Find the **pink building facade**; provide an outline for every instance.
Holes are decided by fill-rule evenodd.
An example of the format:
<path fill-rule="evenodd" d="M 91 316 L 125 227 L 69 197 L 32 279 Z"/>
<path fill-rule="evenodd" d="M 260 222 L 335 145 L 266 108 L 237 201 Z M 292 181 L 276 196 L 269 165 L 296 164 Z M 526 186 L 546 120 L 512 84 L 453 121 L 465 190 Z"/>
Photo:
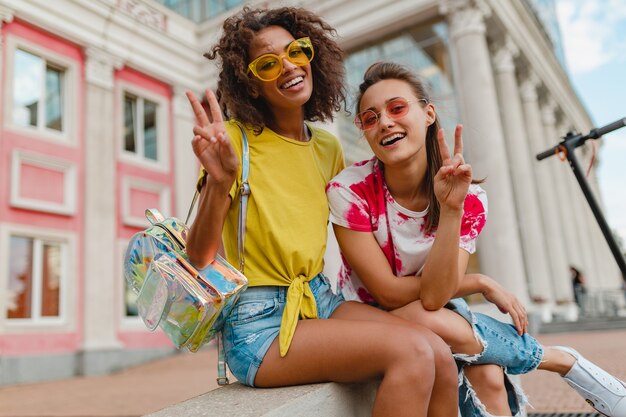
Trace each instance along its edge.
<path fill-rule="evenodd" d="M 137 2 L 113 1 L 93 5 L 62 1 L 64 8 L 54 10 L 29 2 L 0 2 L 0 254 L 0 384 L 25 382 L 84 374 L 99 374 L 173 352 L 170 343 L 161 332 L 149 333 L 136 314 L 133 295 L 126 287 L 122 275 L 122 257 L 129 237 L 147 226 L 143 211 L 150 207 L 159 208 L 163 213 L 182 216 L 192 192 L 197 164 L 190 149 L 191 113 L 182 100 L 185 89 L 198 90 L 199 81 L 176 69 L 189 61 L 199 62 L 200 50 L 178 45 L 193 34 L 193 24 L 185 31 L 187 21 L 159 6 L 148 8 Z M 175 129 L 187 133 L 183 144 L 175 142 Z M 167 28 L 180 31 L 183 39 L 173 39 Z M 176 184 L 183 184 L 183 196 L 178 196 Z"/>

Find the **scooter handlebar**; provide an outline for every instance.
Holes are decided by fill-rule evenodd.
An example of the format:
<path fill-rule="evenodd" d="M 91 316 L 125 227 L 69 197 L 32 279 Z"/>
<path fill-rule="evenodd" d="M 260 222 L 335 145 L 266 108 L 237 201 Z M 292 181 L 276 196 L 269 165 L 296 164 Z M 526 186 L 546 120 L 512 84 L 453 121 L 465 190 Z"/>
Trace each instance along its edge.
<path fill-rule="evenodd" d="M 626 126 L 626 117 L 599 128 L 592 129 L 586 136 L 582 137 L 579 135 L 572 136 L 577 138 L 580 141 L 576 144 L 576 148 L 577 147 L 583 144 L 585 140 L 590 139 L 596 139 L 608 133 L 623 127 Z M 558 148 L 562 144 L 560 144 L 551 148 L 536 155 L 536 159 L 540 161 L 553 155 L 556 153 Z M 564 137 L 564 142 L 568 142 L 568 137 Z"/>

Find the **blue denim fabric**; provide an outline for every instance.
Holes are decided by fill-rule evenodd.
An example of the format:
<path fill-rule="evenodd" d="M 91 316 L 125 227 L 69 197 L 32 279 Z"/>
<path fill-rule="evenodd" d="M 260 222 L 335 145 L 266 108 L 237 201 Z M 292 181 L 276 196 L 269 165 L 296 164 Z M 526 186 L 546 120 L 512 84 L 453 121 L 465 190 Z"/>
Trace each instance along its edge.
<path fill-rule="evenodd" d="M 286 301 L 288 287 L 268 286 L 249 287 L 241 296 L 230 315 L 226 320 L 223 330 L 223 337 L 226 360 L 232 373 L 242 384 L 253 386 L 256 374 L 266 353 L 274 339 L 278 336 Z M 308 283 L 316 300 L 318 319 L 327 319 L 344 300 L 343 296 L 334 294 L 326 277 L 320 273 Z"/>
<path fill-rule="evenodd" d="M 460 371 L 465 366 L 471 364 L 495 364 L 501 366 L 505 373 L 505 382 L 511 411 L 514 416 L 521 412 L 526 400 L 522 390 L 511 382 L 508 375 L 515 375 L 527 373 L 537 368 L 543 357 L 543 349 L 536 339 L 526 333 L 522 336 L 518 335 L 514 325 L 501 322 L 489 316 L 479 313 L 473 313 L 463 299 L 453 299 L 445 307 L 464 317 L 473 327 L 474 332 L 481 341 L 484 347 L 484 351 L 476 355 L 470 355 L 454 354 Z M 483 417 L 489 415 L 476 397 L 469 381 L 461 373 L 459 388 L 459 402 L 462 417 Z"/>
<path fill-rule="evenodd" d="M 459 413 L 461 417 L 493 417 L 486 409 L 477 397 L 471 384 L 467 378 L 461 373 L 459 388 Z M 523 409 L 527 402 L 526 398 L 520 387 L 514 385 L 506 373 L 504 380 L 507 394 L 508 403 L 511 410 L 511 415 L 518 417 L 522 415 Z"/>

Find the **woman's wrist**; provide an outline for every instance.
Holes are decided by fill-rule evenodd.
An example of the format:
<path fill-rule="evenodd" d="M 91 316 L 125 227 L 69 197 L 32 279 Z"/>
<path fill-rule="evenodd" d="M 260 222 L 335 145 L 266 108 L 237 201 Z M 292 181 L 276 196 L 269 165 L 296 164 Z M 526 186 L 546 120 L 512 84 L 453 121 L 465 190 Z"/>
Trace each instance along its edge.
<path fill-rule="evenodd" d="M 231 178 L 218 180 L 210 179 L 206 182 L 208 182 L 210 192 L 215 195 L 228 195 L 232 186 L 235 181 L 235 177 Z"/>
<path fill-rule="evenodd" d="M 477 274 L 477 278 L 478 285 L 482 294 L 484 294 L 493 290 L 495 282 L 491 279 L 481 274 Z"/>
<path fill-rule="evenodd" d="M 440 211 L 440 219 L 442 218 L 461 219 L 464 213 L 463 207 L 457 207 L 441 206 Z"/>

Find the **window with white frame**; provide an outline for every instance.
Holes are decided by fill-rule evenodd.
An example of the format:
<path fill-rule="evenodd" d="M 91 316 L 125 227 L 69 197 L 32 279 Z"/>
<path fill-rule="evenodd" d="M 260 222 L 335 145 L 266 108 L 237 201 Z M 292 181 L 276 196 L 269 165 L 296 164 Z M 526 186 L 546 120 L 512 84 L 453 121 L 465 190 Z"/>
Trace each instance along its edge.
<path fill-rule="evenodd" d="M 14 51 L 13 94 L 13 121 L 15 125 L 34 128 L 41 130 L 61 132 L 65 131 L 65 111 L 66 105 L 65 100 L 65 68 L 47 60 L 40 56 L 17 47 Z"/>
<path fill-rule="evenodd" d="M 9 238 L 7 296 L 6 318 L 10 320 L 27 320 L 36 322 L 53 318 L 57 319 L 61 317 L 62 303 L 63 278 L 66 267 L 66 244 L 61 241 L 18 234 L 12 234 Z"/>
<path fill-rule="evenodd" d="M 150 161 L 157 161 L 160 159 L 158 141 L 159 141 L 157 125 L 159 104 L 155 102 L 139 96 L 126 92 L 124 95 L 124 120 L 123 141 L 124 151 L 131 153 L 142 159 Z"/>

